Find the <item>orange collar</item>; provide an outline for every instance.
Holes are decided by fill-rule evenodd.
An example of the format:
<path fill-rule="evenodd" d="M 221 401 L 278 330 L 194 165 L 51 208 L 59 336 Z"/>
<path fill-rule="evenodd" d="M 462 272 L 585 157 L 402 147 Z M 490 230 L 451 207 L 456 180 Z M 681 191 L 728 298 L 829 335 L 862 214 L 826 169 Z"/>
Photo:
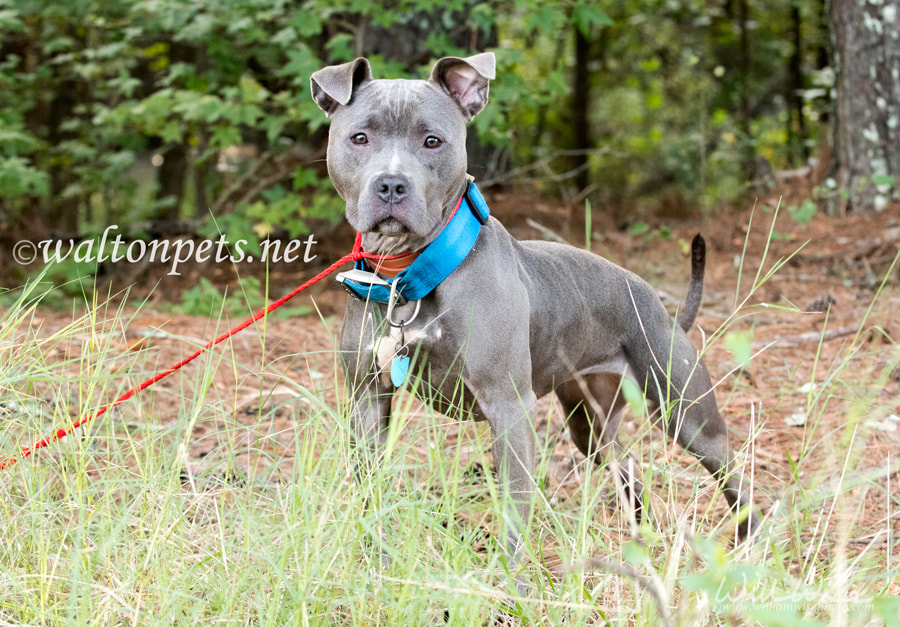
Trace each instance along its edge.
<path fill-rule="evenodd" d="M 372 258 L 366 258 L 365 263 L 372 271 L 384 276 L 393 278 L 401 272 L 409 267 L 422 251 L 414 251 L 396 255 Z"/>

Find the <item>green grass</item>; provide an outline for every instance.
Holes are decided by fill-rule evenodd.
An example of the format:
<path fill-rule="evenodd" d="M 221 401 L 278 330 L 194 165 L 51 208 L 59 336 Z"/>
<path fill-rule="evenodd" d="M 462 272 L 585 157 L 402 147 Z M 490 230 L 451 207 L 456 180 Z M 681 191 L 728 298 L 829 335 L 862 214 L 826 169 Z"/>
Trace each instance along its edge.
<path fill-rule="evenodd" d="M 481 625 L 504 612 L 529 625 L 658 625 L 665 619 L 680 625 L 898 624 L 898 591 L 897 458 L 881 471 L 865 471 L 866 418 L 890 411 L 892 401 L 872 392 L 859 365 L 872 357 L 853 344 L 840 362 L 816 365 L 829 371 L 809 401 L 809 416 L 821 415 L 831 402 L 856 394 L 845 430 L 835 434 L 810 419 L 791 478 L 779 491 L 759 490 L 761 499 L 769 504 L 766 527 L 758 542 L 732 546 L 733 522 L 700 464 L 679 453 L 658 431 L 631 438 L 643 467 L 652 516 L 636 527 L 611 503 L 616 474 L 577 459 L 575 488 L 567 490 L 548 480 L 552 447 L 540 454 L 540 491 L 526 537 L 526 556 L 521 572 L 508 572 L 498 543 L 504 510 L 489 471 L 490 434 L 483 424 L 459 424 L 422 407 L 405 394 L 396 399 L 391 446 L 383 466 L 359 483 L 353 477 L 349 428 L 333 396 L 339 374 L 319 389 L 283 377 L 283 360 L 268 360 L 265 334 L 256 335 L 263 356 L 259 363 L 241 363 L 227 342 L 160 391 L 149 392 L 0 474 L 0 624 L 135 625 L 251 624 L 256 625 L 411 625 L 434 624 Z M 115 333 L 129 325 L 129 313 L 104 302 L 93 303 L 88 313 L 56 333 L 38 331 L 37 294 L 26 286 L 0 320 L 0 455 L 11 453 L 112 398 L 163 366 L 142 352 L 122 353 Z M 851 543 L 859 528 L 870 529 L 859 492 L 884 500 L 888 514 L 869 543 Z M 201 461 L 188 455 L 200 424 L 214 445 Z M 241 421 L 242 400 L 252 391 L 260 408 L 253 421 Z M 739 455 L 749 479 L 758 472 L 746 447 Z M 827 447 L 834 465 L 823 469 L 815 452 Z M 765 416 L 753 415 L 754 435 L 766 428 Z M 516 576 L 531 586 L 530 595 L 517 593 Z M 302 354 L 290 358 L 300 364 L 323 356 Z M 222 321 L 213 320 L 208 335 L 222 331 Z M 382 551 L 392 559 L 383 569 L 378 562 Z M 216 385 L 224 372 L 235 385 Z"/>

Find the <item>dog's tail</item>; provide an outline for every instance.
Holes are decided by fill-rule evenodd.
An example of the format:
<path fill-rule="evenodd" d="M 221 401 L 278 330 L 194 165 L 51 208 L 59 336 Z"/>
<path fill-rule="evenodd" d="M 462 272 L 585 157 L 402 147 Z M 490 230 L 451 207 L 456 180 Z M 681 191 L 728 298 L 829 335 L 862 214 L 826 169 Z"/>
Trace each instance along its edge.
<path fill-rule="evenodd" d="M 677 323 L 684 331 L 688 331 L 694 323 L 699 310 L 702 299 L 705 268 L 706 247 L 704 238 L 698 233 L 693 239 L 691 245 L 691 278 L 688 293 L 684 305 L 678 314 L 676 319 Z"/>

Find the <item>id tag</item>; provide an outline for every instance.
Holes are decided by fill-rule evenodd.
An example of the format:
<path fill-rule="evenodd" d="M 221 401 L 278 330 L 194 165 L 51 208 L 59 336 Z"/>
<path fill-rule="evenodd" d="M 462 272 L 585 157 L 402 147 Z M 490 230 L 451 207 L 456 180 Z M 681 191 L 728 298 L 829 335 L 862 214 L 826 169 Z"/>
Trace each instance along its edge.
<path fill-rule="evenodd" d="M 407 355 L 397 355 L 392 359 L 391 366 L 391 380 L 394 387 L 399 388 L 404 384 L 407 378 L 410 362 L 410 357 Z"/>

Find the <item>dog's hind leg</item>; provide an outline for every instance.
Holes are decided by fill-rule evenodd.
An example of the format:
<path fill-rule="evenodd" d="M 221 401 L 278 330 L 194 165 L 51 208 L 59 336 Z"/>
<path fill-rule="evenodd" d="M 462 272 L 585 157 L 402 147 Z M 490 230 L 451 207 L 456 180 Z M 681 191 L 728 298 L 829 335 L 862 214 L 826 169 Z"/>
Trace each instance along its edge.
<path fill-rule="evenodd" d="M 603 465 L 611 453 L 617 464 L 623 492 L 620 497 L 624 497 L 623 504 L 628 504 L 634 513 L 636 520 L 640 521 L 643 514 L 643 486 L 637 475 L 637 462 L 633 455 L 619 442 L 616 436 L 625 403 L 620 387 L 621 376 L 610 373 L 602 373 L 582 376 L 562 384 L 555 390 L 565 414 L 573 442 L 584 455 L 598 465 Z"/>
<path fill-rule="evenodd" d="M 749 489 L 745 480 L 737 473 L 727 434 L 727 428 L 718 410 L 707 369 L 684 333 L 678 328 L 673 329 L 670 318 L 661 304 L 653 297 L 651 288 L 642 282 L 632 282 L 629 286 L 638 314 L 631 341 L 625 344 L 625 352 L 637 380 L 643 384 L 646 397 L 661 409 L 660 419 L 668 435 L 681 446 L 698 458 L 706 470 L 715 478 L 732 509 L 737 510 L 749 504 Z M 760 525 L 759 515 L 752 510 L 738 528 L 740 537 L 745 538 Z"/>

